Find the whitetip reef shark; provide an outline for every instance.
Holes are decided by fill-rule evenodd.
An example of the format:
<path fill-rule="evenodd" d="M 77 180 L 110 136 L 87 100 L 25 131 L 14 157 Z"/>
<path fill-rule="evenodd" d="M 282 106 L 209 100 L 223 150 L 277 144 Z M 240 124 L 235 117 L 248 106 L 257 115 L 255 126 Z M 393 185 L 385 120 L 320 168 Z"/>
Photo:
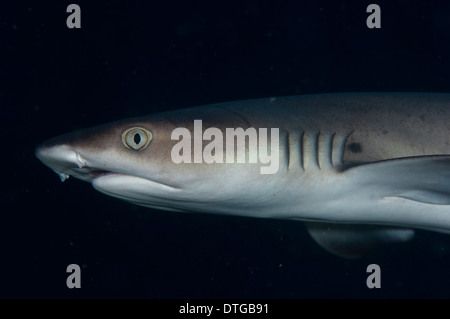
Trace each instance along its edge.
<path fill-rule="evenodd" d="M 171 111 L 118 121 L 70 133 L 50 139 L 36 148 L 36 156 L 64 180 L 70 176 L 89 182 L 100 192 L 140 205 L 168 211 L 210 213 L 304 221 L 309 233 L 322 247 L 340 256 L 358 257 L 377 244 L 407 241 L 413 237 L 415 228 L 450 234 L 450 94 L 424 93 L 337 93 L 248 100 L 215 104 Z M 261 173 L 261 167 L 270 165 L 262 161 L 260 144 L 234 144 L 232 150 L 221 151 L 219 146 L 224 144 L 228 128 L 241 128 L 248 134 L 251 127 L 258 133 L 276 129 L 277 135 L 268 136 L 267 154 L 274 155 L 272 165 L 274 169 L 270 174 Z M 256 161 L 221 161 L 228 155 L 235 159 L 239 156 Z M 202 131 L 188 135 L 196 130 L 193 122 L 201 120 Z M 173 160 L 174 150 L 187 161 Z M 246 151 L 239 155 L 239 145 Z M 192 152 L 186 148 L 194 144 Z M 247 134 L 245 141 L 252 139 Z"/>

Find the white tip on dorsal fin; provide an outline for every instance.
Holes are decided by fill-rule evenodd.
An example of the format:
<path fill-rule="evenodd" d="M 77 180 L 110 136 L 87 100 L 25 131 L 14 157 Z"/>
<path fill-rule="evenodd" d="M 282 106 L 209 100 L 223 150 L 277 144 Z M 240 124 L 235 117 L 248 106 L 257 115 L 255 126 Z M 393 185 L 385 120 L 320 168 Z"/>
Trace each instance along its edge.
<path fill-rule="evenodd" d="M 414 234 L 414 230 L 408 229 L 388 227 L 389 226 L 367 225 L 348 224 L 328 223 L 305 222 L 305 226 L 312 237 L 319 245 L 328 251 L 342 257 L 353 258 L 358 258 L 367 253 L 379 245 L 383 244 L 403 242 L 410 240 Z"/>

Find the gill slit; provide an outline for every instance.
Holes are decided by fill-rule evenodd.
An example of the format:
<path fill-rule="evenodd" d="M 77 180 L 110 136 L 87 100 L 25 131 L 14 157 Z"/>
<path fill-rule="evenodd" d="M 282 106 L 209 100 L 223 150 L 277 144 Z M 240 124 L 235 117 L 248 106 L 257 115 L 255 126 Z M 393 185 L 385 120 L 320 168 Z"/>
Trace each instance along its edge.
<path fill-rule="evenodd" d="M 291 146 L 290 139 L 289 131 L 287 131 L 286 140 L 286 146 L 287 144 L 286 150 L 287 166 L 287 170 L 289 171 L 291 163 L 290 162 L 290 150 Z"/>
<path fill-rule="evenodd" d="M 335 145 L 335 139 L 337 135 L 337 134 L 338 133 L 334 132 L 331 139 L 331 144 L 330 155 L 329 159 L 332 166 L 333 168 L 335 165 L 335 163 L 333 161 L 333 157 L 335 150 L 334 143 Z"/>
<path fill-rule="evenodd" d="M 319 156 L 320 148 L 320 144 L 319 146 L 320 140 L 320 138 L 321 132 L 319 131 L 316 136 L 315 145 L 315 157 L 314 159 L 316 163 L 318 168 L 321 169 L 321 167 L 319 159 L 320 155 Z"/>
<path fill-rule="evenodd" d="M 300 148 L 301 167 L 304 171 L 305 169 L 305 164 L 304 166 L 305 160 L 304 148 L 305 140 L 304 142 L 305 135 L 305 131 L 302 131 L 301 134 L 301 136 L 299 140 Z"/>

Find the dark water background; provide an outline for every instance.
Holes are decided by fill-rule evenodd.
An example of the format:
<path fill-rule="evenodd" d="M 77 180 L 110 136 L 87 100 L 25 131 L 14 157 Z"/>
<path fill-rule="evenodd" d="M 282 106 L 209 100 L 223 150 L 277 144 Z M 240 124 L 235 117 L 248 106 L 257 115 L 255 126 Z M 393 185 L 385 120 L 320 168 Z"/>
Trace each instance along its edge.
<path fill-rule="evenodd" d="M 443 1 L 234 1 L 4 1 L 0 2 L 0 106 L 1 110 L 0 275 L 0 297 L 55 298 L 63 297 L 224 298 L 450 298 L 450 236 L 422 231 L 410 243 L 387 247 L 359 260 L 342 259 L 324 251 L 309 237 L 301 223 L 208 215 L 186 215 L 141 208 L 98 193 L 89 184 L 72 179 L 62 184 L 57 176 L 34 158 L 34 147 L 47 138 L 73 130 L 123 118 L 165 110 L 231 100 L 299 94 L 352 91 L 387 91 L 450 92 L 450 3 Z M 66 266 L 73 263 L 82 266 L 82 289 L 71 290 L 66 287 Z M 373 2 L 381 6 L 382 29 L 366 28 L 366 7 Z M 366 266 L 373 263 L 380 264 L 382 288 L 370 290 L 366 286 Z M 66 7 L 73 2 L 81 5 L 82 29 L 68 29 Z"/>

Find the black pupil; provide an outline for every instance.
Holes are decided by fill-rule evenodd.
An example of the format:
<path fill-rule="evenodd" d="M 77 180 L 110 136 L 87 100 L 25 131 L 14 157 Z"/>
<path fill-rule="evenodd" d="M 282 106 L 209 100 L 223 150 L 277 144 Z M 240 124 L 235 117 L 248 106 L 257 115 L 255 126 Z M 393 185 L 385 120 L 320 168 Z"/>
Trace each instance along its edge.
<path fill-rule="evenodd" d="M 134 142 L 137 144 L 139 144 L 141 140 L 140 134 L 136 133 L 133 138 Z"/>

